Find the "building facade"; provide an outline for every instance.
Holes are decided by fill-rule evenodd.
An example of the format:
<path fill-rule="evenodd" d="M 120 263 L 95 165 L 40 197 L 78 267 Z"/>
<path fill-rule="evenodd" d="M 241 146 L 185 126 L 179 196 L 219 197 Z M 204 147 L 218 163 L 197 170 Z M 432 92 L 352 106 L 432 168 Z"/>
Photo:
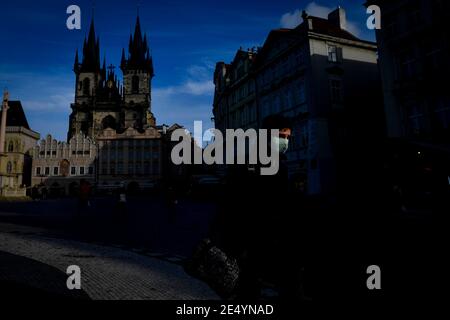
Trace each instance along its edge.
<path fill-rule="evenodd" d="M 8 93 L 5 93 L 1 113 L 0 140 L 0 196 L 5 197 L 19 197 L 26 196 L 26 188 L 31 186 L 31 170 L 32 165 L 31 156 L 29 152 L 40 138 L 39 134 L 31 129 L 26 118 L 22 105 L 20 101 L 8 101 Z"/>
<path fill-rule="evenodd" d="M 345 170 L 338 168 L 339 158 L 344 163 L 347 159 L 346 150 L 354 149 L 379 128 L 372 128 L 375 117 L 379 117 L 380 99 L 376 44 L 359 39 L 346 30 L 346 19 L 344 9 L 340 8 L 329 14 L 328 19 L 310 16 L 303 11 L 303 23 L 293 29 L 280 29 L 271 31 L 263 47 L 245 51 L 239 50 L 231 65 L 221 62 L 217 63 L 214 78 L 216 88 L 213 111 L 217 129 L 260 128 L 265 117 L 274 114 L 281 114 L 293 120 L 294 132 L 287 157 L 291 176 L 296 182 L 306 185 L 309 194 L 325 194 L 335 192 L 337 180 L 346 178 L 338 175 Z"/>
<path fill-rule="evenodd" d="M 32 174 L 32 186 L 38 186 L 50 195 L 58 196 L 69 194 L 75 194 L 78 190 L 80 182 L 83 179 L 93 185 L 96 183 L 96 168 L 97 146 L 96 142 L 80 133 L 71 138 L 68 143 L 55 140 L 49 135 L 38 143 L 30 152 L 33 159 Z"/>
<path fill-rule="evenodd" d="M 447 25 L 450 9 L 449 1 L 435 0 L 402 0 L 398 1 L 368 1 L 367 5 L 376 4 L 381 8 L 383 27 L 376 33 L 379 50 L 379 59 L 383 89 L 387 128 L 387 133 L 390 138 L 403 138 L 429 143 L 448 144 L 450 140 L 450 95 L 447 89 L 447 76 L 450 71 L 450 62 L 445 57 L 450 50 L 450 42 L 449 29 Z"/>
<path fill-rule="evenodd" d="M 170 164 L 171 133 L 181 127 L 177 125 L 169 126 L 157 126 L 152 110 L 151 99 L 151 82 L 154 75 L 153 63 L 146 35 L 142 35 L 140 21 L 138 16 L 136 23 L 134 34 L 130 36 L 128 56 L 123 49 L 120 67 L 123 74 L 123 84 L 120 83 L 112 65 L 106 67 L 106 60 L 100 67 L 100 44 L 95 32 L 94 21 L 91 22 L 88 38 L 84 42 L 81 62 L 76 51 L 74 69 L 76 79 L 75 100 L 71 106 L 72 110 L 69 120 L 68 142 L 57 142 L 50 135 L 33 149 L 33 185 L 42 187 L 56 195 L 73 194 L 77 192 L 81 180 L 85 180 L 101 192 L 124 187 L 134 191 L 155 187 L 165 176 L 179 171 Z"/>
<path fill-rule="evenodd" d="M 163 146 L 162 133 L 155 128 L 147 128 L 144 133 L 140 133 L 136 129 L 128 128 L 125 132 L 118 134 L 115 130 L 109 129 L 104 130 L 101 136 L 97 138 L 99 150 L 99 160 L 98 158 L 100 188 L 105 189 L 113 189 L 123 185 L 131 189 L 145 189 L 154 187 L 162 178 Z"/>

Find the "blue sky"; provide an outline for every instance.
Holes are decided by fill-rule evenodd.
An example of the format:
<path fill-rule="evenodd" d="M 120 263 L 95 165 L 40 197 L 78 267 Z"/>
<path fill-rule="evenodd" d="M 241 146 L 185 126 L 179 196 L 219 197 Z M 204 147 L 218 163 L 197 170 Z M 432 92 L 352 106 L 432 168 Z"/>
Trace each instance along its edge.
<path fill-rule="evenodd" d="M 106 55 L 107 64 L 119 65 L 122 47 L 127 47 L 130 32 L 134 29 L 138 4 L 143 31 L 147 32 L 154 60 L 155 76 L 153 83 L 153 111 L 159 124 L 179 123 L 190 130 L 195 120 L 202 120 L 205 126 L 211 126 L 213 91 L 212 75 L 216 61 L 231 61 L 239 47 L 247 48 L 262 45 L 270 30 L 281 27 L 293 27 L 301 21 L 300 12 L 306 8 L 310 14 L 321 16 L 340 5 L 346 9 L 350 30 L 365 39 L 374 40 L 374 33 L 365 28 L 366 15 L 362 0 L 332 1 L 328 0 L 314 1 L 291 0 L 203 1 L 156 0 L 152 1 L 98 1 L 94 2 L 96 34 L 100 37 L 101 55 Z M 49 133 L 62 140 L 66 138 L 70 105 L 74 98 L 74 74 L 72 70 L 76 48 L 81 50 L 84 37 L 87 32 L 92 14 L 93 1 L 28 1 L 16 0 L 2 3 L 2 18 L 0 22 L 0 88 L 8 87 L 12 99 L 21 100 L 31 126 L 43 136 Z M 66 29 L 66 8 L 73 3 L 81 7 L 82 13 L 82 30 L 71 30 Z"/>

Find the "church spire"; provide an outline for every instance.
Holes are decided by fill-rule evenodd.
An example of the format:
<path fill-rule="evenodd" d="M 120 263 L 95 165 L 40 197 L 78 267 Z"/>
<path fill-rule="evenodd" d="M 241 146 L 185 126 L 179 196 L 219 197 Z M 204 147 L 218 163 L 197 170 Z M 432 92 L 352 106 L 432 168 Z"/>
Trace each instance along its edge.
<path fill-rule="evenodd" d="M 120 66 L 122 70 L 126 67 L 125 49 L 123 47 L 122 49 L 121 64 Z"/>
<path fill-rule="evenodd" d="M 87 40 L 85 39 L 83 49 L 83 59 L 82 63 L 81 70 L 85 72 L 96 72 L 100 70 L 100 58 L 99 39 L 95 33 L 94 18 L 92 18 L 90 26 L 89 34 Z"/>
<path fill-rule="evenodd" d="M 129 59 L 125 61 L 125 55 L 123 51 L 122 57 L 122 61 L 121 66 L 122 70 L 125 66 L 131 69 L 147 71 L 153 75 L 153 66 L 151 62 L 151 57 L 149 54 L 149 49 L 148 42 L 146 34 L 144 36 L 142 35 L 140 18 L 138 13 L 136 20 L 135 30 L 133 35 L 130 35 L 129 46 Z"/>
<path fill-rule="evenodd" d="M 78 50 L 77 48 L 76 52 L 74 64 L 74 69 L 72 70 L 76 73 L 78 73 L 79 69 L 79 59 Z"/>

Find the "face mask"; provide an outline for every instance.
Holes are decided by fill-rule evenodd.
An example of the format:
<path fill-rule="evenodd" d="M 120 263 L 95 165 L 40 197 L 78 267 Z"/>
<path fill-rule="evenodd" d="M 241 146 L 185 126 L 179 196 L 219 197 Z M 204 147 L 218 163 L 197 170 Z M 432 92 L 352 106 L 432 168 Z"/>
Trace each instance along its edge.
<path fill-rule="evenodd" d="M 284 154 L 288 151 L 289 144 L 289 140 L 285 138 L 275 137 L 273 137 L 273 146 L 274 150 L 278 151 L 279 153 Z"/>

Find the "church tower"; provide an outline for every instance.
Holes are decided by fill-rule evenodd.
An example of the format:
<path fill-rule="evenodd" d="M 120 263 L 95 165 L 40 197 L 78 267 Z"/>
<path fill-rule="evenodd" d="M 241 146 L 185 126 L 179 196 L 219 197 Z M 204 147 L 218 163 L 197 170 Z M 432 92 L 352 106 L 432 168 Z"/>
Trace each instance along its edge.
<path fill-rule="evenodd" d="M 136 21 L 134 35 L 130 35 L 128 53 L 128 57 L 126 57 L 124 48 L 122 51 L 121 68 L 123 75 L 123 79 L 124 87 L 123 94 L 125 106 L 124 107 L 124 124 L 125 128 L 131 127 L 140 128 L 147 126 L 155 126 L 155 119 L 151 109 L 151 83 L 154 76 L 153 62 L 151 56 L 146 34 L 142 35 L 139 16 Z"/>
<path fill-rule="evenodd" d="M 82 132 L 90 136 L 93 136 L 93 115 L 92 111 L 94 108 L 96 98 L 106 77 L 105 61 L 100 68 L 100 49 L 99 40 L 96 36 L 94 24 L 94 20 L 92 18 L 88 38 L 84 40 L 82 62 L 79 62 L 78 49 L 76 52 L 74 66 L 73 70 L 76 76 L 75 103 L 71 105 L 73 111 L 70 117 L 69 125 L 68 140 L 77 133 Z"/>

